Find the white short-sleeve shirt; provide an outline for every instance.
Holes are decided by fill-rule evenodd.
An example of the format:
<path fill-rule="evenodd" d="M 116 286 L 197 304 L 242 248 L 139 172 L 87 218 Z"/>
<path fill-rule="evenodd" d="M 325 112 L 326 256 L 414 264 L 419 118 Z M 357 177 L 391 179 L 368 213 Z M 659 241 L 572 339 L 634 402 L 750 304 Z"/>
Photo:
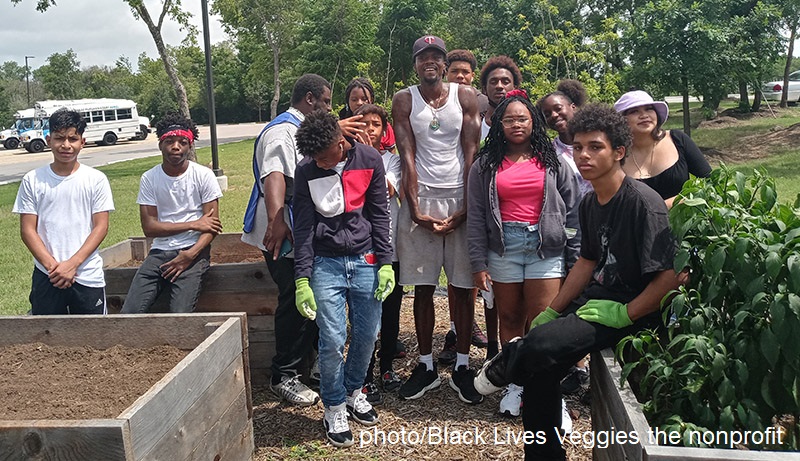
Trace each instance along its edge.
<path fill-rule="evenodd" d="M 95 213 L 113 211 L 114 207 L 111 189 L 106 177 L 102 172 L 81 163 L 75 172 L 67 176 L 58 176 L 48 165 L 29 172 L 23 178 L 12 210 L 14 213 L 37 215 L 37 232 L 51 255 L 59 262 L 67 260 L 75 254 L 85 242 L 93 228 L 92 217 Z M 90 287 L 104 287 L 103 260 L 96 249 L 77 269 L 75 279 L 77 283 Z M 35 266 L 41 271 L 48 274 L 41 262 L 34 259 Z"/>
<path fill-rule="evenodd" d="M 187 170 L 179 176 L 173 177 L 166 174 L 160 163 L 146 172 L 141 177 L 139 193 L 137 199 L 137 204 L 157 207 L 157 215 L 160 222 L 180 223 L 198 220 L 203 216 L 203 204 L 210 202 L 223 196 L 216 178 L 210 169 L 190 161 Z M 196 243 L 201 233 L 197 231 L 186 231 L 181 233 L 165 237 L 157 237 L 153 240 L 152 249 L 173 250 L 189 247 Z"/>

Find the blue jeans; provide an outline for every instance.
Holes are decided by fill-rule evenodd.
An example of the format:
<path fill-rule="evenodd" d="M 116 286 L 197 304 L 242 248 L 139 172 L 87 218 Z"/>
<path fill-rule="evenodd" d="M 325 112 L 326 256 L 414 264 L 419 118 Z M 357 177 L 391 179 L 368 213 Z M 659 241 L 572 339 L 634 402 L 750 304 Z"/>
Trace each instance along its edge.
<path fill-rule="evenodd" d="M 377 286 L 377 265 L 366 262 L 365 255 L 350 255 L 337 257 L 315 257 L 310 285 L 314 293 L 317 306 L 316 322 L 319 328 L 319 340 L 320 394 L 324 405 L 328 407 L 344 403 L 346 395 L 362 387 L 379 329 L 382 309 L 381 302 L 373 297 Z M 347 337 L 347 324 L 349 319 L 351 330 L 351 339 L 346 362 L 344 358 L 344 348 Z M 349 311 L 345 311 L 347 303 Z"/>

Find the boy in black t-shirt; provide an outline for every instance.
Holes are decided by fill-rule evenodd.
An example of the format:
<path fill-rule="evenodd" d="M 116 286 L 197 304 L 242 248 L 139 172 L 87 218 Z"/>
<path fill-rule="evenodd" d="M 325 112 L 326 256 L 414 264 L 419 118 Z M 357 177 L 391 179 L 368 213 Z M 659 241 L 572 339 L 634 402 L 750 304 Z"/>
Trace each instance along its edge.
<path fill-rule="evenodd" d="M 680 284 L 673 268 L 675 244 L 669 228 L 667 208 L 658 194 L 644 184 L 627 177 L 621 167 L 631 142 L 631 133 L 625 119 L 608 106 L 590 105 L 580 111 L 568 124 L 574 138 L 574 159 L 582 176 L 591 182 L 594 190 L 586 195 L 580 205 L 581 253 L 552 304 L 532 321 L 530 331 L 525 337 L 509 343 L 497 357 L 486 363 L 475 379 L 475 388 L 485 396 L 510 382 L 524 385 L 523 416 L 524 429 L 536 435 L 534 442 L 525 446 L 525 460 L 557 460 L 566 458 L 557 433 L 561 426 L 561 398 L 560 381 L 572 365 L 589 353 L 614 346 L 624 337 L 637 331 L 658 326 L 660 301 Z"/>

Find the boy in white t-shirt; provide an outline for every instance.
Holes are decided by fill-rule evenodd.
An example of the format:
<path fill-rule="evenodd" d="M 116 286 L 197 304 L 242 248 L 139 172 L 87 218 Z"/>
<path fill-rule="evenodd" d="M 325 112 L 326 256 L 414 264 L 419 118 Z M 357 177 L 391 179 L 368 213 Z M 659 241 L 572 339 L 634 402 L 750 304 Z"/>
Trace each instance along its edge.
<path fill-rule="evenodd" d="M 46 139 L 52 151 L 53 160 L 52 164 L 31 171 L 23 177 L 12 212 L 19 214 L 22 240 L 34 257 L 34 268 L 30 295 L 31 313 L 35 315 L 84 314 L 102 314 L 106 313 L 103 262 L 97 250 L 108 231 L 109 213 L 114 207 L 110 186 L 105 174 L 78 162 L 77 157 L 85 143 L 83 136 L 86 124 L 78 112 L 61 109 L 50 116 L 50 133 Z"/>
<path fill-rule="evenodd" d="M 166 289 L 170 294 L 169 312 L 182 313 L 194 311 L 202 279 L 210 264 L 210 243 L 222 229 L 219 213 L 218 199 L 223 195 L 212 171 L 187 159 L 192 145 L 199 133 L 192 121 L 177 113 L 172 113 L 165 116 L 156 126 L 163 162 L 142 174 L 137 202 L 140 206 L 140 217 L 144 234 L 154 239 L 149 254 L 135 275 L 122 309 L 122 313 L 140 313 L 149 312 L 159 295 Z"/>

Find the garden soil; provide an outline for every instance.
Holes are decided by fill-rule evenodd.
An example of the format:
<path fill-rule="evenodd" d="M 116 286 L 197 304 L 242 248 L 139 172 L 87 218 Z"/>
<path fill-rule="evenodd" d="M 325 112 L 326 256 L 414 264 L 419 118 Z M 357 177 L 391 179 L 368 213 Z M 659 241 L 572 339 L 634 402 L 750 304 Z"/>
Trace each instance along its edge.
<path fill-rule="evenodd" d="M 187 355 L 188 351 L 166 346 L 140 349 L 120 346 L 115 346 L 106 350 L 99 350 L 88 347 L 58 347 L 37 343 L 0 347 L 0 420 L 85 419 L 115 418 L 131 405 L 153 385 L 161 379 Z"/>

